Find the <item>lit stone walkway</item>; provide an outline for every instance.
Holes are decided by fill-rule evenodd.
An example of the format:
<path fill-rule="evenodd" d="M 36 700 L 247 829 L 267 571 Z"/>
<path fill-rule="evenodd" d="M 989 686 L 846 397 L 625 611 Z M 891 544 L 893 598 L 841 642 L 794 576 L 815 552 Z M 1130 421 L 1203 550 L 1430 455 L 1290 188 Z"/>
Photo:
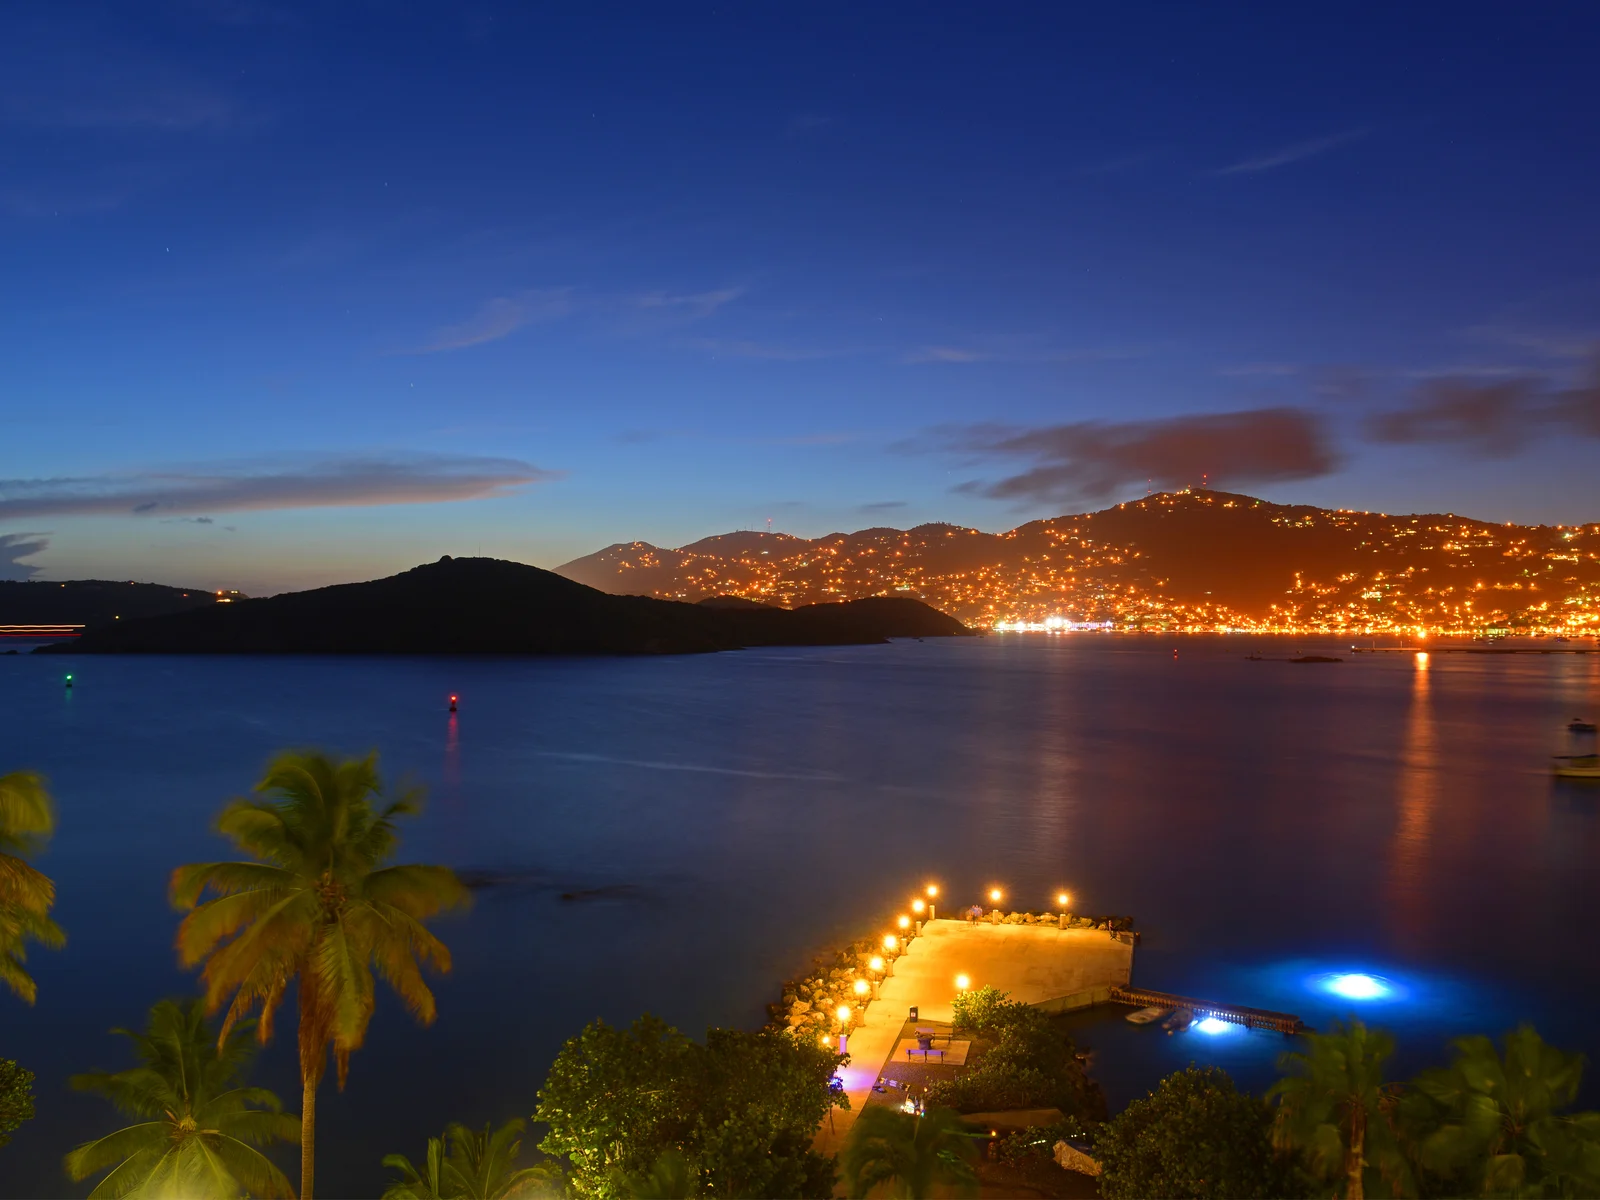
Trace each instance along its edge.
<path fill-rule="evenodd" d="M 995 925 L 943 919 L 926 923 L 922 933 L 893 964 L 893 974 L 880 985 L 879 998 L 867 1005 L 862 1023 L 848 1035 L 851 1064 L 839 1071 L 852 1108 L 834 1114 L 832 1131 L 825 1120 L 815 1146 L 822 1153 L 836 1152 L 851 1124 L 862 1109 L 901 1036 L 911 1005 L 919 1008 L 919 1023 L 950 1023 L 957 975 L 967 975 L 973 990 L 990 984 L 1018 1001 L 1061 1008 L 1080 1007 L 1104 998 L 1107 989 L 1129 983 L 1133 948 L 1102 931 L 1022 925 Z"/>

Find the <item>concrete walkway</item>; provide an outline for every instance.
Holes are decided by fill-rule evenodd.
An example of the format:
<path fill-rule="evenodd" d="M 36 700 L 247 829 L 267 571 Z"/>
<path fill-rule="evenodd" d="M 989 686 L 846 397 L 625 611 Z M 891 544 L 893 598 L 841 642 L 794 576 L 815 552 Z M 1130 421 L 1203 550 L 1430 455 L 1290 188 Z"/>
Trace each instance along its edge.
<path fill-rule="evenodd" d="M 1095 994 L 1129 982 L 1133 949 L 1103 931 L 1022 925 L 995 925 L 943 919 L 925 923 L 922 932 L 893 964 L 893 974 L 882 982 L 877 1000 L 867 1004 L 862 1023 L 847 1037 L 851 1063 L 839 1072 L 850 1100 L 850 1112 L 834 1112 L 832 1131 L 825 1121 L 815 1144 L 820 1153 L 836 1153 L 902 1035 L 911 1005 L 919 1008 L 919 1023 L 951 1021 L 957 975 L 967 975 L 972 990 L 991 984 L 1020 1002 L 1065 1008 L 1089 1004 Z"/>

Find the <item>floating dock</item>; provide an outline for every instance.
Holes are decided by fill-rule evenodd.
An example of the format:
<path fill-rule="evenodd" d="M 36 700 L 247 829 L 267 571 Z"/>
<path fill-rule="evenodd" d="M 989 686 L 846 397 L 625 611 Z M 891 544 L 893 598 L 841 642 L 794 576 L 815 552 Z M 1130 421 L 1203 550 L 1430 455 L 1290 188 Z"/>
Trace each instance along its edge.
<path fill-rule="evenodd" d="M 1239 1006 L 1219 1004 L 1195 998 L 1127 986 L 1111 988 L 1110 1001 L 1140 1008 L 1154 1006 L 1189 1009 L 1198 1018 L 1210 1017 L 1251 1028 L 1263 1028 L 1290 1035 L 1307 1032 L 1308 1028 L 1297 1015 Z"/>

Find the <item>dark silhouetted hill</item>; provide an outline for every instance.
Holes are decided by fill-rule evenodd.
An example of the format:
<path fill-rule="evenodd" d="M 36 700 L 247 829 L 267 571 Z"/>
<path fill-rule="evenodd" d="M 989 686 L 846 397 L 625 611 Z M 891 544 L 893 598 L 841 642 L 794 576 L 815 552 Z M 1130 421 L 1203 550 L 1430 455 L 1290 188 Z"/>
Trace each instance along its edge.
<path fill-rule="evenodd" d="M 0 625 L 26 625 L 57 624 L 95 626 L 112 622 L 180 612 L 216 605 L 220 594 L 198 588 L 180 588 L 156 584 L 97 580 L 76 580 L 63 582 L 29 581 L 0 581 Z"/>
<path fill-rule="evenodd" d="M 76 643 L 46 648 L 46 653 L 364 653 L 651 654 L 703 652 L 761 645 L 864 644 L 892 638 L 957 635 L 969 632 L 958 622 L 915 600 L 880 598 L 787 610 L 760 606 L 723 609 L 641 597 L 609 595 L 533 566 L 486 558 L 446 559 L 387 578 L 206 607 L 199 610 L 116 622 L 85 633 Z"/>

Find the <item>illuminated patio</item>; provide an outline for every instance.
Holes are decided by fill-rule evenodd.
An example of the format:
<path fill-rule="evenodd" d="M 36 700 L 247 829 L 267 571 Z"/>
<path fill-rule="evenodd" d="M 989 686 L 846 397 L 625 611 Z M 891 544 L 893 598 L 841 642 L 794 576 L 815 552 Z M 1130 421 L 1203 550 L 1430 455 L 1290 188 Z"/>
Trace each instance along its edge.
<path fill-rule="evenodd" d="M 978 923 L 943 919 L 927 922 L 893 965 L 893 974 L 880 983 L 878 999 L 868 1004 L 847 1042 L 852 1063 L 839 1071 L 852 1107 L 834 1115 L 831 1131 L 826 1122 L 818 1137 L 818 1149 L 826 1153 L 837 1149 L 899 1042 L 911 1007 L 918 1007 L 918 1024 L 949 1024 L 960 978 L 973 990 L 992 985 L 1017 1001 L 1062 1011 L 1106 1000 L 1111 988 L 1129 983 L 1134 947 L 1097 929 Z"/>

